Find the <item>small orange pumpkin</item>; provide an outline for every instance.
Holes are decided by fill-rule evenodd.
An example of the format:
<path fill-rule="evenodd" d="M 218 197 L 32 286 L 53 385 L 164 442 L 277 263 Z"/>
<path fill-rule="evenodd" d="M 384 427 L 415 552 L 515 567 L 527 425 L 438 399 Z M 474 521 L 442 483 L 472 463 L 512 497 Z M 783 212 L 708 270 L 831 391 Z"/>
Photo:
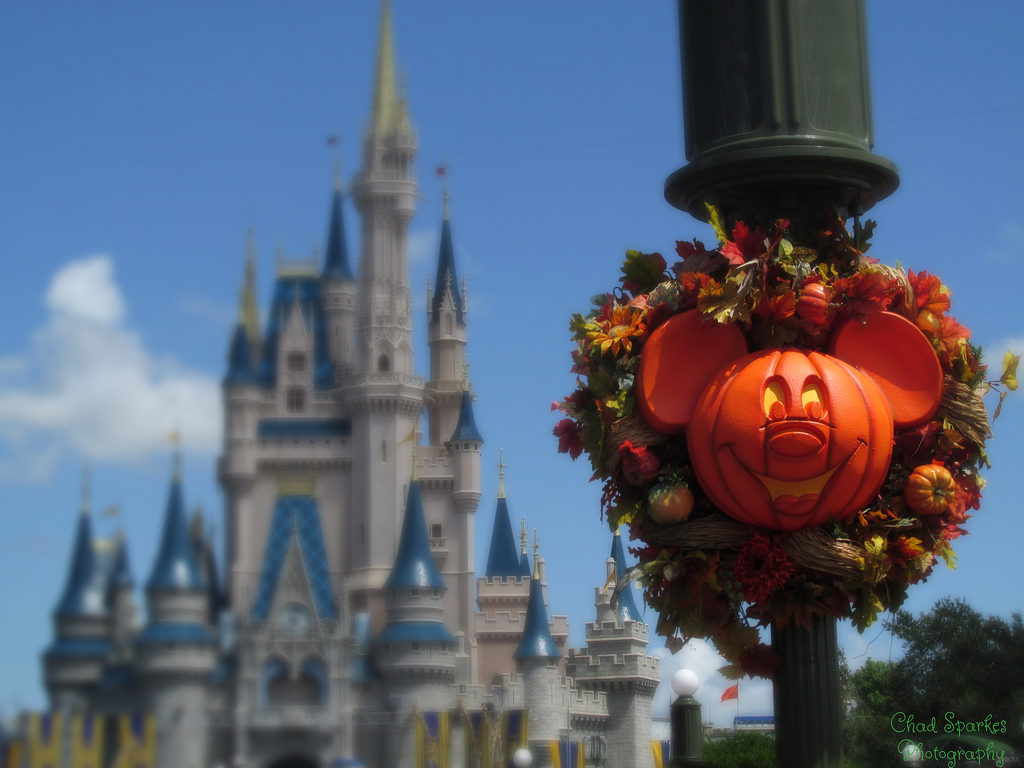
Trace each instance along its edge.
<path fill-rule="evenodd" d="M 804 286 L 800 296 L 796 303 L 796 312 L 800 318 L 811 323 L 817 327 L 825 324 L 832 295 L 831 288 L 819 282 L 811 282 Z"/>
<path fill-rule="evenodd" d="M 677 484 L 661 484 L 652 488 L 648 496 L 648 515 L 657 523 L 663 525 L 677 524 L 686 520 L 692 511 L 694 504 L 694 497 L 692 492 L 684 482 Z"/>
<path fill-rule="evenodd" d="M 933 515 L 940 514 L 948 509 L 956 490 L 956 484 L 950 472 L 940 464 L 933 463 L 919 466 L 910 474 L 904 486 L 904 494 L 908 505 L 920 515 Z"/>

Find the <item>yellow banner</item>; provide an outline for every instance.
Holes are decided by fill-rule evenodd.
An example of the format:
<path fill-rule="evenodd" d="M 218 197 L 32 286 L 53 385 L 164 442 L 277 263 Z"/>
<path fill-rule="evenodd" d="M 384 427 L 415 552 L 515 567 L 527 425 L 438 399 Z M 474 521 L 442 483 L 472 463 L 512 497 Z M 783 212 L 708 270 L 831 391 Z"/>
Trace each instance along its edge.
<path fill-rule="evenodd" d="M 61 714 L 39 713 L 30 715 L 28 752 L 30 768 L 61 768 L 61 764 L 63 733 L 63 723 Z"/>
<path fill-rule="evenodd" d="M 416 723 L 416 768 L 448 768 L 448 747 L 449 735 L 448 712 L 425 712 L 418 717 Z"/>
<path fill-rule="evenodd" d="M 154 768 L 156 751 L 155 721 L 153 715 L 122 715 L 119 719 L 119 744 L 113 768 Z"/>
<path fill-rule="evenodd" d="M 71 757 L 70 768 L 103 768 L 103 719 L 92 715 L 77 714 L 72 716 L 71 725 Z"/>

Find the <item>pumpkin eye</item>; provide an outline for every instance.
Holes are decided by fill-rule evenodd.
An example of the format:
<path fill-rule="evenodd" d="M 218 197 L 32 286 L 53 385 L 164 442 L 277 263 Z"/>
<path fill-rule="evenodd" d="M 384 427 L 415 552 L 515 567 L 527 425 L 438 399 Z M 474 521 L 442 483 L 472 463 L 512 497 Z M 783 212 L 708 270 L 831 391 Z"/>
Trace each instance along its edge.
<path fill-rule="evenodd" d="M 819 420 L 824 416 L 824 396 L 822 387 L 819 381 L 811 380 L 806 382 L 801 395 L 802 404 L 805 412 L 809 418 Z"/>
<path fill-rule="evenodd" d="M 782 382 L 775 380 L 771 380 L 766 383 L 763 398 L 763 410 L 767 417 L 772 420 L 777 420 L 784 419 L 787 413 L 786 394 L 786 389 Z"/>

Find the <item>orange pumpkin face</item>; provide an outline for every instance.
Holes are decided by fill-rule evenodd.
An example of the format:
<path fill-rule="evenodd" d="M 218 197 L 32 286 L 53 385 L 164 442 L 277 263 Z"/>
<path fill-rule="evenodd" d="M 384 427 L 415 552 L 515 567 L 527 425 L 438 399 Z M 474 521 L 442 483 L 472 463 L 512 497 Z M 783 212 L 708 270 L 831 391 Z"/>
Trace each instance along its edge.
<path fill-rule="evenodd" d="M 742 522 L 775 530 L 793 530 L 845 517 L 863 506 L 874 496 L 887 473 L 891 458 L 893 425 L 890 409 L 877 384 L 855 367 L 828 355 L 789 348 L 750 354 L 725 367 L 709 382 L 697 404 L 686 435 L 692 464 L 706 493 L 725 513 Z"/>
<path fill-rule="evenodd" d="M 725 513 L 742 522 L 774 530 L 793 530 L 844 518 L 868 504 L 888 474 L 895 428 L 907 428 L 929 420 L 942 398 L 942 370 L 930 342 L 907 318 L 887 312 L 876 313 L 863 320 L 849 320 L 831 337 L 827 354 L 792 347 L 747 354 L 746 339 L 738 326 L 706 322 L 695 310 L 674 316 L 656 328 L 644 344 L 637 376 L 637 403 L 648 425 L 667 435 L 685 432 L 692 466 L 705 493 Z"/>

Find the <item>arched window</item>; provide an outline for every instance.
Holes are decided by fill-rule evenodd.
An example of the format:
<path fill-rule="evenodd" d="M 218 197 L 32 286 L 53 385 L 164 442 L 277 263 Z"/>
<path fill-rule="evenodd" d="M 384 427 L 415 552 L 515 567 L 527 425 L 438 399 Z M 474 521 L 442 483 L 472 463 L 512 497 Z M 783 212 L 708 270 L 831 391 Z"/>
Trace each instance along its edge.
<path fill-rule="evenodd" d="M 325 663 L 318 657 L 310 656 L 302 661 L 300 679 L 307 683 L 307 688 L 313 695 L 313 700 L 308 703 L 319 705 L 325 704 L 327 697 L 327 673 Z"/>
<path fill-rule="evenodd" d="M 260 679 L 260 702 L 265 705 L 273 704 L 271 693 L 278 681 L 283 680 L 287 680 L 288 672 L 286 661 L 278 657 L 270 657 L 264 664 Z"/>
<path fill-rule="evenodd" d="M 378 359 L 377 367 L 379 372 L 390 372 L 390 362 L 387 354 L 381 354 Z"/>
<path fill-rule="evenodd" d="M 453 331 L 453 323 L 452 316 L 449 314 L 445 316 L 445 335 L 451 335 Z"/>

